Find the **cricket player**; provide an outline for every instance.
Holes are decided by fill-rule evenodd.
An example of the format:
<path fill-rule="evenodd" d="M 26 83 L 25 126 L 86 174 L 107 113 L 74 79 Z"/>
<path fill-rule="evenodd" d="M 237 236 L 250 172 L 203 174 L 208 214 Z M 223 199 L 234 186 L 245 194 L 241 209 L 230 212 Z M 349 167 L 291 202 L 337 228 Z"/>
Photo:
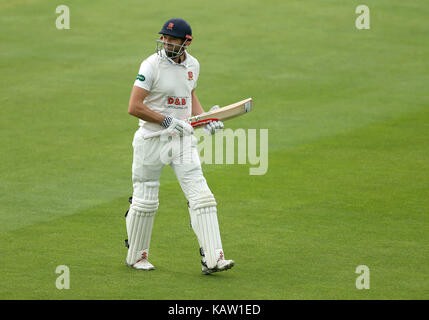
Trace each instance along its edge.
<path fill-rule="evenodd" d="M 161 38 L 157 42 L 156 52 L 141 63 L 137 78 L 134 83 L 129 103 L 128 113 L 139 119 L 139 128 L 134 135 L 133 144 L 134 151 L 132 169 L 133 194 L 126 219 L 128 253 L 126 259 L 127 265 L 139 270 L 153 270 L 154 266 L 148 260 L 152 229 L 159 203 L 158 199 L 159 181 L 164 164 L 170 165 L 175 173 L 186 198 L 192 226 L 199 242 L 203 275 L 229 269 L 234 266 L 234 260 L 225 260 L 218 223 L 216 201 L 203 175 L 197 149 L 197 140 L 193 135 L 193 127 L 184 120 L 194 115 L 201 115 L 204 111 L 195 92 L 200 71 L 199 62 L 186 51 L 193 39 L 190 25 L 184 19 L 174 18 L 166 22 L 159 33 Z M 180 144 L 184 146 L 178 155 L 190 161 L 176 161 L 175 156 L 166 163 L 165 157 L 166 149 L 173 144 Z M 212 121 L 202 129 L 211 134 L 224 127 L 222 121 Z M 162 129 L 175 139 L 166 139 L 165 135 L 145 139 L 145 135 Z"/>

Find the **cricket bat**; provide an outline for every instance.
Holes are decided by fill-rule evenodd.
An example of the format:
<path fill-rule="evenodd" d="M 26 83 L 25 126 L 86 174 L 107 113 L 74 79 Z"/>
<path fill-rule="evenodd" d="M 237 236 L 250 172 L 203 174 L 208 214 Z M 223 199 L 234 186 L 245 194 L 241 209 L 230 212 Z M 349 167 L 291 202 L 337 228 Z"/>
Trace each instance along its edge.
<path fill-rule="evenodd" d="M 219 120 L 224 121 L 241 115 L 247 113 L 251 111 L 253 107 L 253 102 L 251 97 L 247 99 L 243 100 L 230 105 L 225 106 L 221 108 L 195 116 L 191 117 L 187 120 L 193 127 L 197 127 L 202 126 L 207 124 L 211 121 L 215 121 Z"/>
<path fill-rule="evenodd" d="M 249 112 L 253 109 L 253 102 L 252 98 L 247 98 L 247 99 L 222 107 L 218 109 L 188 118 L 187 122 L 191 124 L 194 128 L 206 125 L 211 121 L 215 121 L 219 120 L 223 121 L 231 119 Z M 167 129 L 147 134 L 143 137 L 146 139 L 162 135 Z"/>

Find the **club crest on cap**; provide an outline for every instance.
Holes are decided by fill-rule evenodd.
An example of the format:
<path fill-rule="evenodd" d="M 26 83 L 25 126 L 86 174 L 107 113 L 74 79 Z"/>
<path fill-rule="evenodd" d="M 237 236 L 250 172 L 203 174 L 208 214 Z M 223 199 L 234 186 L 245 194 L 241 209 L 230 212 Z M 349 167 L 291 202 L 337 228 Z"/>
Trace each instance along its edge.
<path fill-rule="evenodd" d="M 173 30 L 174 24 L 175 23 L 170 22 L 167 27 L 168 28 L 166 29 Z"/>

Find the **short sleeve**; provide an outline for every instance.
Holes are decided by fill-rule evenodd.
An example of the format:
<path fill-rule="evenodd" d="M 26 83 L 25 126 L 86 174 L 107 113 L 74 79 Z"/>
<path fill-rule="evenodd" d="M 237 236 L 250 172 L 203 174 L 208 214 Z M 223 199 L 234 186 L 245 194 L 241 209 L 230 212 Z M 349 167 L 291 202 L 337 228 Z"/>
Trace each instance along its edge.
<path fill-rule="evenodd" d="M 141 65 L 136 79 L 133 86 L 137 86 L 144 89 L 148 91 L 151 91 L 154 80 L 153 77 L 154 77 L 153 66 L 146 60 L 144 61 L 143 61 Z"/>

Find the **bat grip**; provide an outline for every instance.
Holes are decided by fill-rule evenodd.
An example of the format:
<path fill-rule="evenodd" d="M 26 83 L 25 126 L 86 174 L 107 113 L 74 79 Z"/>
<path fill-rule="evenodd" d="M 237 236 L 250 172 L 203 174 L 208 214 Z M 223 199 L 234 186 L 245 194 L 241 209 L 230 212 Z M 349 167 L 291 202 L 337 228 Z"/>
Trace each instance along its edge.
<path fill-rule="evenodd" d="M 211 119 L 207 119 L 193 122 L 190 123 L 192 127 L 199 127 L 207 124 L 213 121 L 217 121 L 220 119 L 214 118 L 209 118 Z"/>

